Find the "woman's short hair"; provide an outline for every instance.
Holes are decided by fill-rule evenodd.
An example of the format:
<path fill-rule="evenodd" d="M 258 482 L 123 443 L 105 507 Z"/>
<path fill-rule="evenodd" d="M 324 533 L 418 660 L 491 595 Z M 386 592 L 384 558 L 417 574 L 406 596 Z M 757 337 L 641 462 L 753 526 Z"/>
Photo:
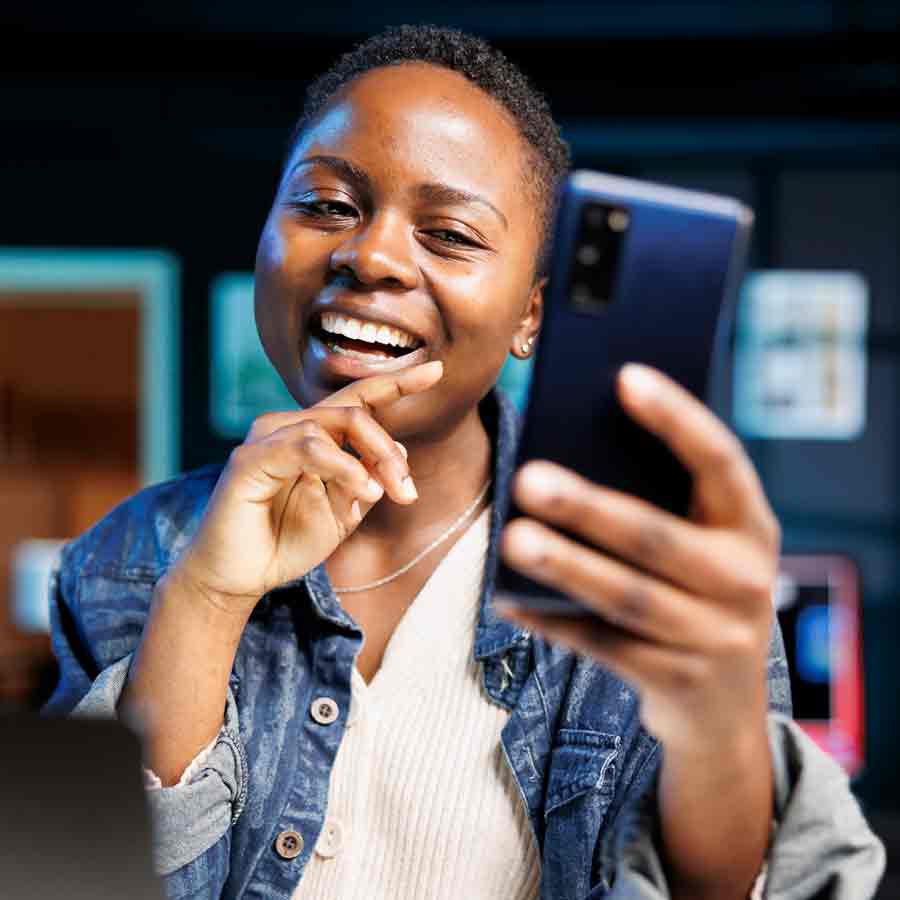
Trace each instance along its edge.
<path fill-rule="evenodd" d="M 569 147 L 562 138 L 545 99 L 533 86 L 523 72 L 504 55 L 483 40 L 455 29 L 423 25 L 405 25 L 390 28 L 369 38 L 339 58 L 334 65 L 309 85 L 303 110 L 289 140 L 287 159 L 305 130 L 318 116 L 341 89 L 356 78 L 373 69 L 405 63 L 424 63 L 439 66 L 461 74 L 495 100 L 513 119 L 523 139 L 528 155 L 523 177 L 532 189 L 539 208 L 538 222 L 542 230 L 541 248 L 535 271 L 542 275 L 546 265 L 558 188 L 570 165 Z"/>

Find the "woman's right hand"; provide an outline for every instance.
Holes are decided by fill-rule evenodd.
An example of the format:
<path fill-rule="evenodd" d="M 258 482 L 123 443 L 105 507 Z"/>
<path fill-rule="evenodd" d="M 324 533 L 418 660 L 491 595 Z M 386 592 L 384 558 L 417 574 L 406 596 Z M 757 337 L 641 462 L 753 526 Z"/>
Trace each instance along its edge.
<path fill-rule="evenodd" d="M 267 591 L 301 576 L 330 556 L 385 492 L 392 500 L 406 505 L 416 499 L 404 452 L 370 413 L 432 386 L 442 377 L 442 364 L 435 360 L 394 374 L 379 375 L 355 381 L 306 410 L 265 414 L 256 419 L 243 444 L 233 450 L 211 496 L 196 535 L 166 577 L 194 588 L 222 609 L 248 614 Z M 341 448 L 348 443 L 360 458 Z"/>

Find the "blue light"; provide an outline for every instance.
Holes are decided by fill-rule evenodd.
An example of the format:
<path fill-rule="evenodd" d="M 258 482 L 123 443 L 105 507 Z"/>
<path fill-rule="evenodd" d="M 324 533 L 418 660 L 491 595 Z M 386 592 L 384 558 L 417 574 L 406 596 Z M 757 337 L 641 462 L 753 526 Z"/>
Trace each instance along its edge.
<path fill-rule="evenodd" d="M 830 680 L 831 669 L 830 662 L 830 611 L 828 605 L 817 604 L 806 607 L 798 613 L 796 625 L 796 653 L 795 658 L 797 673 L 805 681 L 817 684 L 827 684 Z"/>

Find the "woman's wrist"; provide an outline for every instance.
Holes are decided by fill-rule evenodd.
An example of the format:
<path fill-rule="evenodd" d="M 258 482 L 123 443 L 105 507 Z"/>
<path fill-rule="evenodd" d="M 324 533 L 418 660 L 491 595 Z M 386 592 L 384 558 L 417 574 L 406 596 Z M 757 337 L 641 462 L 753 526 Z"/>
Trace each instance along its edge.
<path fill-rule="evenodd" d="M 764 862 L 769 844 L 773 811 L 773 775 L 768 735 L 764 721 L 761 727 L 749 727 L 733 737 L 726 746 L 720 744 L 692 754 L 666 751 L 660 775 L 659 808 L 663 857 L 673 898 L 689 897 L 693 900 L 746 900 Z"/>
<path fill-rule="evenodd" d="M 154 590 L 153 603 L 190 607 L 191 614 L 197 615 L 211 626 L 229 632 L 239 629 L 241 633 L 260 598 L 255 595 L 229 594 L 219 590 L 212 589 L 204 579 L 195 575 L 186 564 L 178 563 L 167 571 L 157 583 Z"/>
<path fill-rule="evenodd" d="M 156 584 L 149 613 L 119 704 L 120 712 L 140 722 L 145 744 L 145 760 L 165 785 L 174 784 L 189 763 L 220 729 L 226 704 L 229 680 L 235 656 L 250 610 L 220 605 L 180 577 L 181 573 L 172 570 Z"/>

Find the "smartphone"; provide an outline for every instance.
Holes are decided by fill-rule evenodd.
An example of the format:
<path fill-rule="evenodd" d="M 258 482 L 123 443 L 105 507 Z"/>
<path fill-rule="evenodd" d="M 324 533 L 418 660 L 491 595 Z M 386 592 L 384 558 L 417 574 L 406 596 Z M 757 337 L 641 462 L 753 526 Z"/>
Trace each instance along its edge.
<path fill-rule="evenodd" d="M 542 325 L 538 338 L 517 453 L 517 467 L 532 459 L 550 460 L 574 470 L 595 483 L 635 495 L 677 515 L 687 515 L 692 485 L 689 473 L 662 442 L 634 423 L 622 410 L 615 393 L 616 375 L 625 362 L 641 362 L 662 370 L 705 403 L 714 363 L 727 341 L 753 223 L 753 212 L 733 198 L 690 191 L 589 171 L 577 171 L 569 175 L 560 195 Z M 539 611 L 570 615 L 591 615 L 580 603 L 511 569 L 500 559 L 494 588 L 498 597 Z M 506 522 L 521 514 L 509 497 L 501 498 Z"/>

